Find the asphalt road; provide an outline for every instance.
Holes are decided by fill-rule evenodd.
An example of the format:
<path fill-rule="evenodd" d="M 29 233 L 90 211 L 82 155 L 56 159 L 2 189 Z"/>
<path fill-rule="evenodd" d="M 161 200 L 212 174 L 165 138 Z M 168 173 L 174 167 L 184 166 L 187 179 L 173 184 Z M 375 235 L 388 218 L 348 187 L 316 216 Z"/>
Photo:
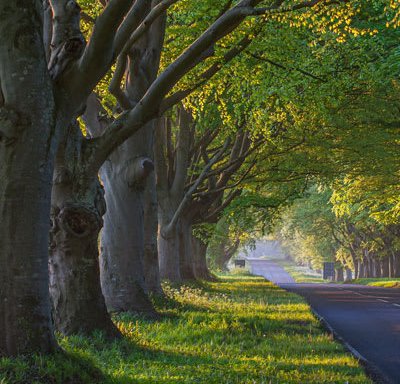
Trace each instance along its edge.
<path fill-rule="evenodd" d="M 282 267 L 275 263 L 267 260 L 259 259 L 249 259 L 248 257 L 247 261 L 250 262 L 250 269 L 251 273 L 265 277 L 266 279 L 275 283 L 279 285 L 282 284 L 291 284 L 296 282 L 294 280 Z"/>
<path fill-rule="evenodd" d="M 249 261 L 254 274 L 263 276 L 279 285 L 286 290 L 302 295 L 309 303 L 313 309 L 334 331 L 348 346 L 354 353 L 368 362 L 367 367 L 375 373 L 375 379 L 377 383 L 387 383 L 400 384 L 400 289 L 388 289 L 346 284 L 341 285 L 329 284 L 296 284 L 288 281 L 288 275 L 279 265 L 266 261 Z"/>

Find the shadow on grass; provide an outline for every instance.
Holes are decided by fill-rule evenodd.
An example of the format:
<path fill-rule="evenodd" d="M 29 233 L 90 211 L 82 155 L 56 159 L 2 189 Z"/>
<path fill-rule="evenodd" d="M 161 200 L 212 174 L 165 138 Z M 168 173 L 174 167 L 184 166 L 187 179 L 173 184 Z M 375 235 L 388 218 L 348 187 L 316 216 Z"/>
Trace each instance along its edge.
<path fill-rule="evenodd" d="M 98 342 L 89 342 L 88 352 L 96 356 L 97 363 L 110 372 L 114 372 L 113 383 L 123 384 L 132 383 L 228 383 L 307 383 L 343 383 L 345 379 L 352 379 L 351 383 L 366 383 L 365 378 L 357 368 L 349 366 L 349 361 L 341 359 L 343 352 L 340 348 L 327 348 L 324 340 L 311 346 L 307 337 L 299 334 L 293 329 L 292 338 L 284 339 L 289 335 L 282 335 L 282 322 L 275 322 L 275 332 L 267 332 L 264 338 L 260 338 L 259 330 L 245 329 L 233 335 L 230 329 L 221 330 L 203 329 L 192 334 L 192 338 L 185 338 L 184 342 L 173 337 L 177 343 L 168 345 L 141 346 L 127 338 L 116 343 L 98 345 Z M 326 354 L 330 349 L 330 355 L 318 359 L 319 348 Z M 297 347 L 286 345 L 288 341 L 298 343 Z M 289 348 L 294 348 L 297 353 L 292 353 Z"/>
<path fill-rule="evenodd" d="M 285 383 L 289 384 L 308 383 L 339 383 L 366 384 L 368 381 L 354 360 L 344 353 L 342 347 L 332 342 L 329 336 L 321 331 L 319 324 L 310 314 L 307 306 L 297 306 L 305 303 L 295 295 L 287 293 L 260 279 L 247 279 L 243 281 L 223 278 L 220 282 L 202 282 L 173 287 L 164 298 L 155 298 L 155 304 L 161 316 L 158 322 L 136 314 L 125 313 L 113 317 L 126 337 L 113 342 L 107 342 L 99 332 L 91 337 L 74 336 L 58 340 L 67 353 L 50 356 L 11 360 L 0 360 L 0 384 L 7 384 L 110 384 L 202 383 L 206 384 L 239 383 Z M 274 304 L 265 303 L 265 297 Z"/>
<path fill-rule="evenodd" d="M 14 359 L 8 358 L 0 358 L 0 384 L 89 384 L 112 383 L 111 378 L 106 376 L 91 360 L 84 356 L 76 354 L 76 355 L 62 351 L 49 355 L 31 355 Z"/>

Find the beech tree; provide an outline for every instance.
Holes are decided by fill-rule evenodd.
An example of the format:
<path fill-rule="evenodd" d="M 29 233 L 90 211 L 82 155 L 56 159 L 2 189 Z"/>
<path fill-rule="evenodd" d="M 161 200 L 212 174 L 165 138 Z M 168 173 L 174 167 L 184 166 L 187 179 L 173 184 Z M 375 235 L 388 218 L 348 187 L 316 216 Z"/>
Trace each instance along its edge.
<path fill-rule="evenodd" d="M 323 11 L 325 1 L 298 2 L 242 0 L 235 4 L 229 2 L 215 21 L 193 41 L 156 77 L 142 88 L 133 87 L 129 106 L 117 117 L 109 121 L 96 114 L 98 125 L 88 126 L 89 136 L 83 135 L 76 121 L 84 112 L 89 98 L 100 81 L 107 77 L 117 58 L 124 63 L 122 70 L 130 67 L 125 57 L 135 54 L 130 50 L 139 45 L 154 24 L 176 0 L 146 1 L 100 1 L 101 8 L 87 41 L 80 27 L 81 8 L 75 0 L 48 1 L 24 0 L 17 3 L 0 2 L 0 117 L 1 162 L 0 207 L 2 225 L 0 231 L 0 354 L 7 355 L 36 351 L 48 352 L 56 347 L 50 318 L 48 260 L 49 228 L 51 232 L 50 251 L 50 290 L 52 294 L 56 327 L 63 333 L 90 332 L 96 328 L 103 329 L 110 337 L 118 334 L 108 315 L 100 287 L 97 239 L 105 209 L 103 191 L 98 179 L 98 173 L 103 164 L 116 150 L 141 129 L 147 126 L 173 104 L 176 98 L 170 99 L 172 88 L 194 67 L 212 54 L 215 43 L 231 33 L 248 17 L 258 16 L 264 21 L 294 11 L 317 7 L 317 19 Z M 135 182 L 136 177 L 149 172 L 149 162 L 143 160 L 139 165 L 139 174 L 125 173 L 127 183 Z M 116 302 L 109 304 L 119 310 L 127 307 Z M 128 70 L 128 78 L 137 80 L 137 76 Z M 119 171 L 124 172 L 122 165 L 118 163 Z M 48 223 L 51 211 L 51 229 Z"/>
<path fill-rule="evenodd" d="M 223 38 L 240 25 L 247 16 L 258 16 L 275 15 L 281 7 L 283 12 L 316 6 L 319 2 L 295 4 L 286 8 L 283 2 L 277 2 L 268 7 L 255 8 L 259 2 L 243 1 L 232 7 L 225 7 L 217 19 L 152 81 L 138 88 L 130 88 L 132 70 L 123 55 L 127 46 L 135 51 L 133 44 L 139 44 L 148 29 L 173 1 L 160 3 L 151 9 L 142 10 L 143 21 L 127 38 L 125 44 L 117 45 L 119 58 L 114 76 L 117 95 L 121 80 L 120 70 L 127 75 L 125 92 L 119 99 L 119 104 L 126 102 L 121 115 L 104 124 L 103 117 L 97 113 L 97 124 L 87 127 L 91 137 L 84 138 L 75 125 L 71 124 L 74 134 L 68 133 L 64 146 L 74 146 L 75 150 L 65 151 L 61 146 L 55 171 L 56 184 L 63 185 L 62 189 L 53 188 L 52 233 L 52 243 L 50 259 L 51 283 L 56 325 L 59 330 L 66 334 L 77 332 L 89 333 L 95 329 L 102 329 L 111 336 L 115 334 L 115 328 L 110 321 L 101 294 L 97 262 L 98 253 L 95 241 L 102 226 L 101 216 L 104 210 L 101 191 L 96 174 L 106 160 L 114 157 L 114 151 L 143 127 L 190 93 L 194 86 L 170 93 L 172 87 L 194 67 L 212 55 L 215 42 Z M 115 240 L 109 241 L 114 233 L 105 232 L 104 239 L 108 248 L 103 247 L 102 266 L 103 285 L 110 310 L 143 310 L 151 311 L 150 304 L 146 297 L 142 270 L 143 260 L 139 259 L 144 254 L 142 236 L 142 219 L 138 219 L 137 246 L 136 271 L 132 270 L 135 264 L 131 259 L 128 266 L 122 259 L 130 256 L 128 251 L 117 252 Z M 135 178 L 146 173 L 151 166 L 149 161 L 139 161 L 139 174 L 136 161 L 121 164 L 119 158 L 114 158 L 107 165 L 114 164 L 119 170 L 114 177 L 121 178 L 126 192 L 126 186 L 137 184 Z M 236 54 L 243 45 L 243 37 L 207 69 L 195 86 L 213 76 L 232 56 L 232 48 Z M 68 262 L 69 250 L 74 247 L 80 243 L 80 252 L 86 248 L 85 257 L 76 255 L 73 265 Z M 140 3 L 135 3 L 118 31 L 124 31 L 123 25 L 136 17 Z M 140 207 L 139 195 L 131 196 L 132 206 Z M 130 276 L 129 280 L 119 278 L 118 271 L 122 271 Z M 106 181 L 111 174 L 105 166 L 102 171 Z M 106 272 L 111 260 L 115 273 Z M 111 211 L 106 229 L 112 229 Z M 84 289 L 77 289 L 77 282 L 84 282 Z M 109 201 L 118 204 L 116 194 Z M 246 31 L 247 42 L 251 35 L 251 29 Z M 116 255 L 120 254 L 122 258 L 114 257 L 113 249 Z M 104 12 L 112 6 L 109 2 Z M 75 273 L 65 273 L 72 268 Z M 118 32 L 115 37 L 117 44 L 119 36 Z M 91 41 L 95 38 L 96 26 Z M 123 236 L 125 243 L 129 237 Z M 96 24 L 102 19 L 99 15 Z"/>
<path fill-rule="evenodd" d="M 344 267 L 353 270 L 355 277 L 393 277 L 399 274 L 399 257 L 397 236 L 399 215 L 398 182 L 398 146 L 396 142 L 399 126 L 398 122 L 397 77 L 399 66 L 396 50 L 399 31 L 385 29 L 383 20 L 374 24 L 381 33 L 361 39 L 351 39 L 345 44 L 338 47 L 334 43 L 331 49 L 340 49 L 339 76 L 334 80 L 329 80 L 331 91 L 336 88 L 334 101 L 329 94 L 324 93 L 325 105 L 329 105 L 328 109 L 321 108 L 314 114 L 312 106 L 308 110 L 309 116 L 314 116 L 320 129 L 315 134 L 316 141 L 309 141 L 311 157 L 301 155 L 301 150 L 288 164 L 294 173 L 304 174 L 304 170 L 308 170 L 311 182 L 315 185 L 310 189 L 284 213 L 282 221 L 278 226 L 281 237 L 299 262 L 309 263 L 315 268 L 320 268 L 323 260 L 336 261 L 337 277 L 342 278 Z M 314 93 L 314 102 L 323 94 Z"/>
<path fill-rule="evenodd" d="M 196 223 L 206 221 L 217 221 L 220 214 L 224 209 L 240 191 L 239 182 L 234 185 L 229 182 L 239 170 L 243 164 L 261 144 L 260 138 L 252 147 L 248 132 L 242 127 L 232 134 L 227 134 L 219 127 L 207 120 L 213 127 L 202 132 L 196 129 L 196 124 L 189 112 L 181 108 L 179 112 L 179 126 L 175 136 L 171 124 L 171 119 L 165 119 L 163 123 L 167 125 L 166 129 L 161 125 L 164 135 L 158 134 L 155 146 L 158 199 L 160 209 L 159 218 L 159 252 L 161 276 L 177 282 L 183 279 L 205 278 L 209 277 L 205 264 L 205 255 L 193 252 L 193 242 L 199 251 L 204 247 L 199 244 L 199 239 L 193 237 L 192 228 Z M 250 171 L 246 166 L 246 174 Z"/>
<path fill-rule="evenodd" d="M 153 60 L 143 64 L 151 73 L 146 81 L 136 71 L 137 61 L 131 59 L 132 67 L 125 72 L 128 61 L 123 56 L 131 48 L 131 55 L 138 54 L 135 43 L 140 44 L 145 32 L 172 1 L 158 3 L 150 10 L 148 4 L 135 3 L 119 29 L 122 34 L 124 24 L 136 20 L 139 10 L 143 21 L 130 30 L 124 45 L 119 42 L 119 32 L 115 36 L 119 57 L 114 79 L 119 103 L 127 111 L 107 124 L 97 112 L 97 123 L 87 127 L 92 138 L 83 137 L 76 125 L 71 125 L 73 132 L 66 135 L 64 144 L 60 148 L 55 170 L 52 210 L 52 244 L 50 257 L 51 291 L 53 298 L 55 325 L 64 334 L 79 332 L 89 333 L 96 329 L 101 329 L 110 337 L 117 332 L 111 321 L 102 297 L 97 264 L 98 253 L 96 240 L 101 227 L 104 204 L 97 174 L 104 161 L 111 159 L 101 170 L 106 184 L 116 184 L 119 178 L 124 188 L 137 184 L 150 165 L 149 161 L 130 162 L 129 148 L 120 148 L 128 155 L 117 155 L 115 150 L 135 133 L 165 110 L 184 97 L 186 93 L 164 99 L 175 84 L 199 62 L 208 57 L 212 45 L 240 24 L 246 16 L 254 14 L 253 3 L 241 3 L 227 10 L 195 41 L 152 82 L 157 73 L 157 58 L 142 56 L 143 60 Z M 136 245 L 137 257 L 131 258 L 129 243 L 118 251 L 119 243 L 132 241 L 132 233 L 120 232 L 120 239 L 111 228 L 118 223 L 114 216 L 120 208 L 116 193 L 108 195 L 111 206 L 110 214 L 106 216 L 107 227 L 103 239 L 104 243 L 102 255 L 102 284 L 110 310 L 138 310 L 151 311 L 151 305 L 144 293 L 143 260 L 142 219 L 137 197 L 130 194 L 131 208 L 139 208 L 135 234 L 138 238 Z M 122 79 L 119 71 L 128 74 L 126 92 L 117 91 Z M 76 250 L 73 263 L 69 262 L 71 248 Z M 138 74 L 141 83 L 129 86 Z M 141 147 L 133 138 L 130 149 Z M 148 147 L 151 139 L 146 139 L 142 147 Z M 120 196 L 126 196 L 127 191 L 119 190 Z M 118 170 L 106 168 L 113 163 Z M 154 46 L 146 46 L 152 55 Z M 98 29 L 94 28 L 92 42 Z M 156 52 L 161 43 L 159 38 L 157 43 Z M 109 2 L 104 12 L 112 6 Z M 71 146 L 73 150 L 64 150 Z M 123 278 L 123 273 L 130 278 Z M 96 24 L 102 19 L 100 15 Z M 129 231 L 129 226 L 123 226 Z"/>

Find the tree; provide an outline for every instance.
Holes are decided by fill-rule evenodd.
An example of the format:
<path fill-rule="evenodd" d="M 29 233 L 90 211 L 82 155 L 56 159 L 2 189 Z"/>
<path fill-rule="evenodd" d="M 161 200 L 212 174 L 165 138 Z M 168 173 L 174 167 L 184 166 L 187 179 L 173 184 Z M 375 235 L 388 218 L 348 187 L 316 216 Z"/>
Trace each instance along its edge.
<path fill-rule="evenodd" d="M 35 350 L 46 352 L 53 350 L 55 345 L 50 315 L 50 304 L 48 290 L 47 257 L 51 184 L 55 147 L 60 131 L 61 118 L 57 114 L 56 101 L 52 89 L 52 81 L 47 69 L 46 57 L 42 47 L 41 24 L 34 1 L 23 1 L 19 6 L 15 3 L 8 4 L 3 1 L 0 5 L 0 60 L 2 68 L 0 76 L 0 210 L 1 214 L 0 243 L 0 354 L 14 355 Z"/>
<path fill-rule="evenodd" d="M 67 134 L 64 147 L 72 146 L 75 150 L 67 151 L 61 146 L 58 158 L 62 159 L 56 164 L 55 177 L 63 187 L 54 189 L 53 196 L 53 219 L 57 236 L 52 236 L 55 240 L 51 255 L 52 275 L 52 295 L 55 299 L 55 315 L 57 328 L 65 334 L 80 332 L 89 333 L 103 324 L 103 330 L 110 335 L 116 334 L 100 296 L 100 285 L 97 272 L 97 249 L 94 242 L 102 226 L 101 214 L 103 205 L 99 191 L 97 176 L 100 167 L 113 153 L 124 142 L 167 108 L 185 96 L 173 97 L 173 103 L 164 98 L 175 84 L 199 62 L 207 58 L 211 46 L 234 29 L 249 15 L 270 12 L 271 8 L 255 11 L 254 7 L 258 2 L 244 1 L 229 9 L 219 18 L 151 83 L 148 89 L 141 89 L 138 98 L 138 102 L 134 104 L 118 117 L 112 120 L 107 127 L 102 124 L 87 128 L 92 137 L 84 138 L 75 125 L 71 125 L 74 134 Z M 146 15 L 148 8 L 141 2 L 135 3 L 132 9 L 121 10 L 115 5 L 115 9 L 109 4 L 98 18 L 96 24 L 102 20 L 102 15 L 111 15 L 108 11 L 124 13 L 129 12 L 115 36 L 111 49 L 117 49 L 110 59 L 126 52 L 125 43 L 130 47 L 139 40 L 150 26 L 172 1 L 165 1 L 156 6 Z M 140 306 L 149 306 L 141 291 L 142 277 L 138 277 L 126 292 L 125 304 L 109 302 L 111 309 L 132 309 L 133 304 L 128 292 L 136 291 L 136 297 L 143 297 Z M 69 249 L 80 243 L 81 249 L 92 250 L 85 258 L 76 255 L 73 269 L 75 275 L 66 273 L 71 267 L 67 261 Z M 90 45 L 96 44 L 96 38 L 99 28 L 95 28 L 87 50 L 91 56 Z M 85 286 L 78 290 L 76 285 L 78 281 L 85 282 Z M 66 248 L 62 242 L 57 242 L 58 237 L 70 243 Z M 114 283 L 103 281 L 103 286 L 111 288 Z M 80 316 L 83 310 L 93 316 Z M 101 124 L 101 116 L 97 113 L 97 120 Z M 80 60 L 85 63 L 85 52 Z M 107 296 L 112 298 L 112 288 Z M 66 300 L 76 295 L 76 299 Z M 124 44 L 119 40 L 124 37 Z M 85 240 L 88 245 L 81 245 Z M 82 279 L 75 276 L 82 274 Z M 134 180 L 123 180 L 128 183 Z M 65 232 L 65 228 L 73 230 Z M 137 20 L 138 13 L 142 16 Z M 129 171 L 126 176 L 132 176 Z M 69 316 L 64 316 L 67 311 Z M 141 276 L 140 270 L 137 276 Z M 93 278 L 88 282 L 89 277 Z"/>
<path fill-rule="evenodd" d="M 261 20 L 276 19 L 293 11 L 299 12 L 301 21 L 307 8 L 317 7 L 315 20 L 320 24 L 325 7 L 324 1 L 298 2 L 243 0 L 234 5 L 229 2 L 219 17 L 194 41 L 187 44 L 180 55 L 160 73 L 137 102 L 95 134 L 84 137 L 75 121 L 83 114 L 88 98 L 100 82 L 107 77 L 117 58 L 121 59 L 147 32 L 153 24 L 175 0 L 162 0 L 149 10 L 149 1 L 102 1 L 87 43 L 80 27 L 81 8 L 74 0 L 46 1 L 42 5 L 32 0 L 24 0 L 18 4 L 1 4 L 0 11 L 2 33 L 0 38 L 2 70 L 0 74 L 2 117 L 0 131 L 2 149 L 0 209 L 2 221 L 0 248 L 1 281 L 0 286 L 1 317 L 0 326 L 0 353 L 6 355 L 34 351 L 50 351 L 54 345 L 49 309 L 47 255 L 50 203 L 51 198 L 51 290 L 54 300 L 56 325 L 64 333 L 81 331 L 88 332 L 96 328 L 95 320 L 111 335 L 117 333 L 108 317 L 100 290 L 97 241 L 105 206 L 97 175 L 102 165 L 118 147 L 171 106 L 177 98 L 169 99 L 169 92 L 192 68 L 206 59 L 217 41 L 223 40 L 248 17 L 259 16 Z M 82 318 L 81 309 L 89 315 Z M 20 188 L 24 191 L 20 195 L 15 192 Z M 54 184 L 51 197 L 52 179 Z"/>

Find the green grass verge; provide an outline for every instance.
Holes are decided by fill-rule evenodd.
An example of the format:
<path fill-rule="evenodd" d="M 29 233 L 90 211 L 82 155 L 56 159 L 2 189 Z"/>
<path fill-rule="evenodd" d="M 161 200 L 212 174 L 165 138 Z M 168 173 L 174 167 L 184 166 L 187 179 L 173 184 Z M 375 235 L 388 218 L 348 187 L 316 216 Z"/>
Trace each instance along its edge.
<path fill-rule="evenodd" d="M 361 278 L 359 279 L 355 279 L 350 282 L 353 284 L 357 284 L 371 286 L 390 288 L 400 288 L 400 278 Z"/>
<path fill-rule="evenodd" d="M 193 285 L 165 286 L 166 297 L 155 301 L 158 310 L 162 316 L 159 321 L 152 321 L 130 314 L 118 315 L 115 320 L 125 337 L 121 340 L 110 343 L 105 341 L 101 335 L 95 335 L 91 338 L 77 336 L 58 339 L 65 353 L 49 357 L 34 356 L 24 359 L 0 359 L 0 384 L 28 384 L 133 383 L 219 383 L 295 384 L 328 383 L 371 383 L 359 366 L 357 361 L 326 333 L 312 314 L 308 305 L 299 296 L 289 293 L 258 277 L 244 276 L 224 276 L 219 281 Z"/>

